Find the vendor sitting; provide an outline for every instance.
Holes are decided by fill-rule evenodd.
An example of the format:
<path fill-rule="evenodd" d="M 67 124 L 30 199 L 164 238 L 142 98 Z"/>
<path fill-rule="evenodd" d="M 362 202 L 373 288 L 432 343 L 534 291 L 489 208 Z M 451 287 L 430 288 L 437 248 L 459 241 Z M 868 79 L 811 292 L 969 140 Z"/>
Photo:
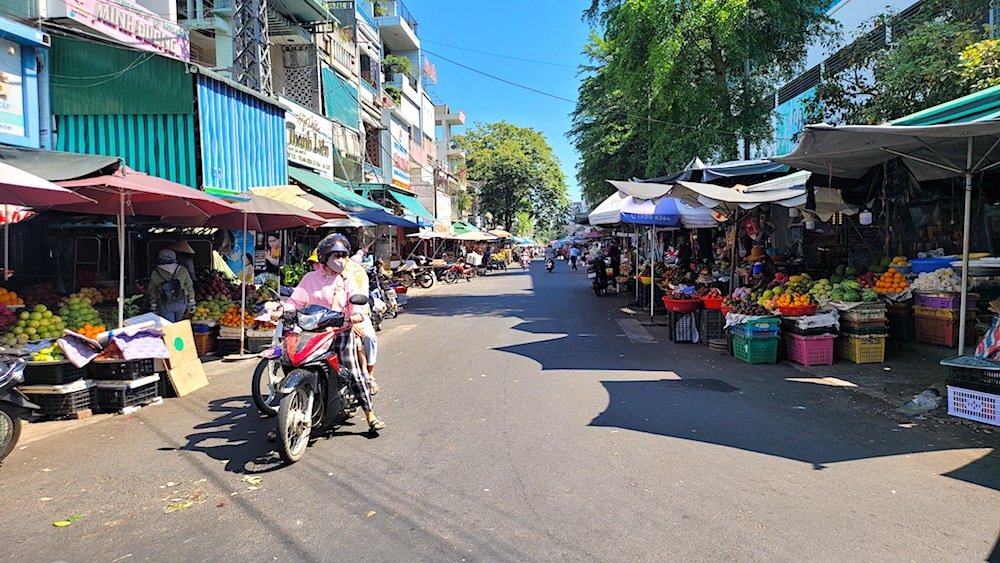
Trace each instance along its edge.
<path fill-rule="evenodd" d="M 746 256 L 746 260 L 750 265 L 750 275 L 747 286 L 757 289 L 766 289 L 769 284 L 774 280 L 777 269 L 773 261 L 761 246 L 754 246 L 751 251 L 750 255 Z"/>

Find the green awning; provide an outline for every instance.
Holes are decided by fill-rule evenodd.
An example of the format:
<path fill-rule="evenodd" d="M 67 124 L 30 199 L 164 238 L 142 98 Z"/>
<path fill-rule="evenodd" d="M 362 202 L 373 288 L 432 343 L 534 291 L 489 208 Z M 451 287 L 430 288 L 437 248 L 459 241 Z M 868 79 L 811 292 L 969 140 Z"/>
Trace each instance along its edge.
<path fill-rule="evenodd" d="M 374 209 L 379 209 L 391 213 L 391 211 L 376 203 L 359 195 L 351 190 L 317 174 L 289 166 L 288 171 L 289 177 L 321 196 L 350 211 L 366 211 Z"/>
<path fill-rule="evenodd" d="M 466 234 L 472 232 L 483 232 L 482 230 L 475 226 L 467 222 L 456 222 L 451 225 L 456 235 Z"/>
<path fill-rule="evenodd" d="M 436 218 L 418 201 L 417 197 L 411 195 L 403 194 L 393 190 L 387 190 L 390 195 L 404 208 L 419 218 L 424 219 L 432 224 Z"/>
<path fill-rule="evenodd" d="M 994 86 L 954 100 L 926 109 L 893 121 L 890 125 L 909 126 L 918 126 L 963 123 L 990 121 L 1000 118 L 1000 86 Z"/>

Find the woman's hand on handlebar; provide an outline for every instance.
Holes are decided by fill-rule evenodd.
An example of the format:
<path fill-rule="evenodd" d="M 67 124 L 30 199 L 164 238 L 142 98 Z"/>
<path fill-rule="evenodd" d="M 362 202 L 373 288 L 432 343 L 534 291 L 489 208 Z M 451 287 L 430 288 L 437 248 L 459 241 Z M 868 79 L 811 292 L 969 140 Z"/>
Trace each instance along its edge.
<path fill-rule="evenodd" d="M 355 313 L 350 316 L 348 320 L 353 324 L 358 324 L 363 322 L 365 317 L 361 314 L 359 313 Z"/>

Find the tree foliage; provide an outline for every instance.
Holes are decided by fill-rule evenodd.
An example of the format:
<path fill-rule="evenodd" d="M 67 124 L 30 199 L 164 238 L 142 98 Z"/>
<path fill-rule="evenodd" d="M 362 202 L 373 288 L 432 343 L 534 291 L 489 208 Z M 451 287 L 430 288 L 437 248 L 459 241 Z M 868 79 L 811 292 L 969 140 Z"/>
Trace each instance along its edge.
<path fill-rule="evenodd" d="M 844 70 L 827 75 L 817 87 L 815 96 L 806 106 L 807 119 L 811 122 L 862 124 L 879 124 L 943 103 L 1000 82 L 997 42 L 989 39 L 983 20 L 991 0 L 930 0 L 923 3 L 916 15 L 904 22 L 893 12 L 882 13 L 864 26 L 859 33 L 888 29 L 891 40 L 884 49 L 869 51 L 846 46 L 850 62 Z M 835 49 L 844 49 L 846 45 L 838 44 Z"/>
<path fill-rule="evenodd" d="M 791 75 L 797 62 L 803 58 L 808 39 L 826 34 L 830 21 L 824 14 L 827 0 L 594 0 L 584 16 L 597 27 L 584 51 L 591 63 L 581 69 L 582 79 L 570 136 L 581 155 L 578 177 L 585 197 L 593 206 L 613 191 L 607 178 L 654 177 L 678 170 L 695 157 L 713 161 L 737 158 L 741 140 L 748 147 L 768 145 L 773 135 L 770 122 L 775 82 Z"/>
<path fill-rule="evenodd" d="M 534 218 L 535 236 L 547 236 L 561 229 L 564 223 L 568 203 L 566 182 L 552 149 L 541 133 L 531 128 L 523 128 L 502 121 L 488 124 L 477 123 L 474 128 L 457 140 L 467 152 L 469 178 L 481 182 L 480 199 L 482 213 L 491 213 L 497 224 L 506 228 L 515 228 L 515 219 L 519 213 L 526 213 Z"/>

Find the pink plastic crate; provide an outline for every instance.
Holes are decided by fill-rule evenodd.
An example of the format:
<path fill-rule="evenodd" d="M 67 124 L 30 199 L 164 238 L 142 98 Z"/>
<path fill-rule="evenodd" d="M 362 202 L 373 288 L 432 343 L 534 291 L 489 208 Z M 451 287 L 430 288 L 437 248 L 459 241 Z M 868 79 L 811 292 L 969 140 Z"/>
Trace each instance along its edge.
<path fill-rule="evenodd" d="M 914 307 L 925 307 L 939 309 L 959 309 L 961 298 L 957 294 L 953 297 L 949 297 L 938 295 L 930 295 L 914 294 Z M 976 309 L 978 304 L 978 295 L 970 293 L 967 297 L 967 309 Z"/>
<path fill-rule="evenodd" d="M 810 336 L 803 336 L 791 333 L 785 333 L 788 359 L 806 366 L 823 365 L 832 365 L 834 357 L 834 343 L 835 335 L 829 334 Z"/>

